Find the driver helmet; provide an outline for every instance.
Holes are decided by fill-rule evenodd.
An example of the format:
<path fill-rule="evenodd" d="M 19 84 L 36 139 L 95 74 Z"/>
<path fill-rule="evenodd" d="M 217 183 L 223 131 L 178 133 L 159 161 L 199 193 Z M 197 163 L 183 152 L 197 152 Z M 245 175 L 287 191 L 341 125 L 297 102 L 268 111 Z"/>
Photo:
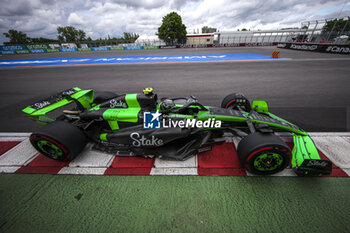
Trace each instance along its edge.
<path fill-rule="evenodd" d="M 174 101 L 170 99 L 166 99 L 162 101 L 160 106 L 161 110 L 170 110 L 175 108 L 176 107 Z"/>

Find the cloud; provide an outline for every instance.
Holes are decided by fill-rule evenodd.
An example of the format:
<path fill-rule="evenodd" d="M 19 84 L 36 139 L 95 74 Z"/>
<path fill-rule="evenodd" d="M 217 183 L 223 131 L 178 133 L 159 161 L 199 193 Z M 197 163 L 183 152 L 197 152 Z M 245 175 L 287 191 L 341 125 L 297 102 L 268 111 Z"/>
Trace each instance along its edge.
<path fill-rule="evenodd" d="M 78 13 L 73 13 L 75 12 L 71 13 L 70 14 L 68 18 L 67 23 L 71 25 L 84 25 L 84 21 L 81 17 L 76 14 Z"/>
<path fill-rule="evenodd" d="M 333 0 L 303 1 L 291 0 L 287 1 L 271 0 L 262 1 L 258 0 L 238 0 L 234 1 L 228 0 L 167 0 L 80 0 L 68 1 L 46 0 L 2 0 L 2 6 L 0 10 L 0 43 L 7 40 L 2 33 L 12 29 L 20 30 L 31 37 L 41 37 L 56 38 L 57 34 L 56 27 L 70 25 L 83 30 L 94 39 L 99 38 L 122 36 L 123 32 L 134 32 L 139 34 L 154 35 L 161 24 L 162 17 L 173 11 L 179 12 L 189 32 L 207 25 L 222 30 L 236 30 L 244 27 L 250 29 L 275 29 L 285 27 L 299 26 L 302 21 L 328 18 L 342 16 L 348 16 L 350 12 L 350 4 L 345 0 Z"/>

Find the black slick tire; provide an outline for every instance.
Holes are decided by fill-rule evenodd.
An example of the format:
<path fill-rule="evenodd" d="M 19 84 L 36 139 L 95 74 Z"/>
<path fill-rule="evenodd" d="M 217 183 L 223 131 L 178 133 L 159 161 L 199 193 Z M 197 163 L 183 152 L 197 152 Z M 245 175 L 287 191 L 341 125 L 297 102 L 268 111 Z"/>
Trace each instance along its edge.
<path fill-rule="evenodd" d="M 84 148 L 87 143 L 87 139 L 85 135 L 82 130 L 75 126 L 67 122 L 61 121 L 56 121 L 46 125 L 37 131 L 30 135 L 30 141 L 33 146 L 37 151 L 46 156 L 53 159 L 61 161 L 69 161 L 75 158 Z"/>

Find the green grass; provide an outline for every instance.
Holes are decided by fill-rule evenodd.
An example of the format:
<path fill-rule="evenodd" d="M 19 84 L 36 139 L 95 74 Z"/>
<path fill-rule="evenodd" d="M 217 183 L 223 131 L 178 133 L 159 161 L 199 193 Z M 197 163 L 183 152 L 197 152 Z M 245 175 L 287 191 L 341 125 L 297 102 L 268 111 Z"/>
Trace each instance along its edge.
<path fill-rule="evenodd" d="M 54 175 L 2 174 L 0 178 L 0 232 L 135 232 L 308 232 L 350 232 L 350 178 L 247 177 L 209 177 L 197 176 L 171 177 L 129 176 L 76 176 Z"/>

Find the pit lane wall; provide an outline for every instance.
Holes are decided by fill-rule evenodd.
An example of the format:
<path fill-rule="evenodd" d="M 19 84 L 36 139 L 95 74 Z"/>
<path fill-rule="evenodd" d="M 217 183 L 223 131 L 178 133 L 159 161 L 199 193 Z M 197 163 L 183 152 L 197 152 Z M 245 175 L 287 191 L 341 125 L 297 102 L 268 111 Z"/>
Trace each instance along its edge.
<path fill-rule="evenodd" d="M 304 51 L 321 52 L 326 53 L 347 54 L 350 54 L 350 45 L 329 44 L 308 43 L 280 43 L 276 46 L 279 48 L 289 49 L 293 50 Z"/>

